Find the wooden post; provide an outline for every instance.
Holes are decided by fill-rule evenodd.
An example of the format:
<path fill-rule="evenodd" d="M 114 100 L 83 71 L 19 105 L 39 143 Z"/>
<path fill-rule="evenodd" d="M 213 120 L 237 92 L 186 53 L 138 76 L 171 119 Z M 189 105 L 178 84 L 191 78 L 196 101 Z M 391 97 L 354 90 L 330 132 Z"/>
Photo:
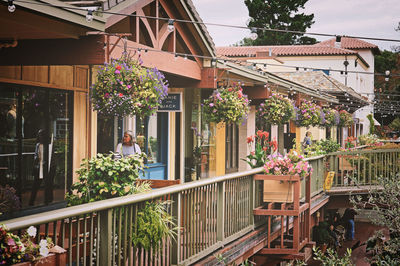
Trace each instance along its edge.
<path fill-rule="evenodd" d="M 171 260 L 172 265 L 178 265 L 181 258 L 181 229 L 180 231 L 181 223 L 181 193 L 176 194 L 172 195 L 173 204 L 172 205 L 172 216 L 176 219 L 177 233 L 175 240 L 172 243 L 172 256 Z"/>
<path fill-rule="evenodd" d="M 223 241 L 224 239 L 224 234 L 225 230 L 224 226 L 225 220 L 225 182 L 220 182 L 217 184 L 218 188 L 217 187 L 218 191 L 217 212 L 217 241 Z"/>
<path fill-rule="evenodd" d="M 99 233 L 100 231 L 100 241 L 96 242 L 99 246 L 99 248 L 98 261 L 100 265 L 110 265 L 111 263 L 111 258 L 112 246 L 113 246 L 111 242 L 112 240 L 112 210 L 105 210 L 100 212 L 99 216 L 100 224 Z"/>

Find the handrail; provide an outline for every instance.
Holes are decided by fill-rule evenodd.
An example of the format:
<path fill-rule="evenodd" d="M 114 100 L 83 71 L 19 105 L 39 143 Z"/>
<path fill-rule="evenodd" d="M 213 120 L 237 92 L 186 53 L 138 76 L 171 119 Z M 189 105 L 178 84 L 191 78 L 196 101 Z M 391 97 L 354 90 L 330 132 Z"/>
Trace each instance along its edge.
<path fill-rule="evenodd" d="M 7 220 L 5 225 L 12 231 L 28 227 L 28 226 L 46 223 L 53 221 L 56 219 L 63 219 L 74 216 L 78 216 L 90 212 L 96 212 L 124 205 L 131 204 L 156 199 L 169 194 L 173 194 L 199 187 L 221 182 L 245 176 L 256 174 L 262 172 L 262 167 L 238 173 L 233 173 L 222 176 L 205 179 L 158 189 L 147 192 L 110 199 L 65 208 L 46 212 L 46 215 L 38 214 Z"/>

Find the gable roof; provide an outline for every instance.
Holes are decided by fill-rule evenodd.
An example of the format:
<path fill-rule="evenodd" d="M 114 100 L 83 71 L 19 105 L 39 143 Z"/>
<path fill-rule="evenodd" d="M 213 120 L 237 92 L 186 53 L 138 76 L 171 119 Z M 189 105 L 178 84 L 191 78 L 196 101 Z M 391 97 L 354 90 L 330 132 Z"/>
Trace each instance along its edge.
<path fill-rule="evenodd" d="M 356 38 L 342 37 L 341 36 L 340 48 L 353 50 L 351 49 L 372 49 L 370 50 L 378 49 L 378 46 L 362 40 Z M 335 45 L 335 38 L 330 39 L 316 44 L 313 46 L 323 46 L 334 47 Z"/>
<path fill-rule="evenodd" d="M 257 52 L 268 52 L 271 50 L 272 54 L 278 56 L 296 56 L 335 55 L 357 55 L 357 52 L 355 51 L 339 48 L 327 46 L 301 45 L 283 45 L 281 46 L 248 46 L 226 47 L 217 47 L 217 55 L 223 56 L 234 57 L 256 57 Z"/>

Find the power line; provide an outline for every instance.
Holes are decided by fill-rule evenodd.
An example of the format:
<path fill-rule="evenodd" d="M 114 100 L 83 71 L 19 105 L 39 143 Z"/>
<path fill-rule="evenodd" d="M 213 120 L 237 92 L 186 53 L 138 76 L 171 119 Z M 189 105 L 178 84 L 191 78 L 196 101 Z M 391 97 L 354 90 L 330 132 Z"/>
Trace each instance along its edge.
<path fill-rule="evenodd" d="M 396 42 L 400 42 L 400 39 L 394 39 L 371 37 L 351 35 L 342 35 L 326 33 L 307 32 L 279 29 L 260 27 L 251 27 L 235 25 L 224 24 L 218 23 L 202 22 L 198 21 L 181 19 L 172 19 L 175 22 L 197 24 L 201 25 L 216 26 L 221 27 L 242 29 L 251 30 L 269 31 L 273 32 L 288 33 L 305 35 L 309 35 L 331 37 L 339 37 L 355 38 L 360 39 L 381 41 Z M 68 9 L 75 10 L 96 12 L 99 13 L 124 16 L 129 17 L 135 17 L 151 19 L 170 21 L 171 18 L 167 18 L 151 16 L 144 15 L 130 14 L 126 14 L 108 11 L 99 10 L 95 10 L 87 8 L 70 7 L 63 5 L 57 5 L 46 3 L 32 2 L 21 0 L 12 0 L 15 2 L 50 6 Z"/>
<path fill-rule="evenodd" d="M 197 55 L 177 52 L 173 52 L 155 49 L 150 47 L 143 48 L 137 47 L 127 46 L 129 49 L 134 50 L 142 51 L 147 50 L 147 51 L 167 53 L 186 58 L 191 58 L 189 57 L 213 60 L 216 64 L 218 60 L 223 64 L 227 62 L 230 62 L 244 66 L 256 68 L 252 70 L 266 72 L 273 74 L 277 73 L 265 71 L 261 69 L 261 66 L 265 68 L 269 66 L 276 66 L 289 68 L 293 68 L 299 71 L 302 69 L 306 71 L 310 70 L 315 71 L 329 71 L 333 72 L 359 74 L 364 74 L 380 76 L 385 76 L 385 73 L 379 73 L 360 71 L 346 71 L 337 69 L 325 68 L 320 68 L 300 66 L 288 65 L 282 65 L 267 63 L 262 63 L 252 62 L 223 57 L 214 57 L 201 55 Z M 391 74 L 390 77 L 400 77 L 400 74 Z M 124 47 L 115 43 L 110 44 L 121 48 L 125 48 Z M 115 36 L 119 36 L 116 33 Z M 293 73 L 292 71 L 287 73 Z M 286 72 L 279 72 L 284 73 Z"/>

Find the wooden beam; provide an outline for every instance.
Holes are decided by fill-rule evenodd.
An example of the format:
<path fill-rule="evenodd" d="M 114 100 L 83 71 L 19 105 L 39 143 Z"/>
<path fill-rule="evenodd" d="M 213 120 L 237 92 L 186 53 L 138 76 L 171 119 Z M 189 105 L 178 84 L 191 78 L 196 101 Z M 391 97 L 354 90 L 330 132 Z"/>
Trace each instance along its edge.
<path fill-rule="evenodd" d="M 257 174 L 255 175 L 254 176 L 254 180 L 268 180 L 285 181 L 291 181 L 296 182 L 300 181 L 300 177 L 297 175 L 293 176 L 289 175 L 267 175 Z"/>
<path fill-rule="evenodd" d="M 273 215 L 280 216 L 278 215 L 291 216 L 296 216 L 299 214 L 298 211 L 299 210 L 276 210 L 258 209 L 254 209 L 253 212 L 254 215 L 260 215 L 264 216 Z"/>
<path fill-rule="evenodd" d="M 267 249 L 269 248 L 264 248 L 257 253 L 260 255 L 270 255 L 274 254 L 278 255 L 291 254 L 298 254 L 298 250 L 296 249 L 287 249 L 275 248 Z"/>

